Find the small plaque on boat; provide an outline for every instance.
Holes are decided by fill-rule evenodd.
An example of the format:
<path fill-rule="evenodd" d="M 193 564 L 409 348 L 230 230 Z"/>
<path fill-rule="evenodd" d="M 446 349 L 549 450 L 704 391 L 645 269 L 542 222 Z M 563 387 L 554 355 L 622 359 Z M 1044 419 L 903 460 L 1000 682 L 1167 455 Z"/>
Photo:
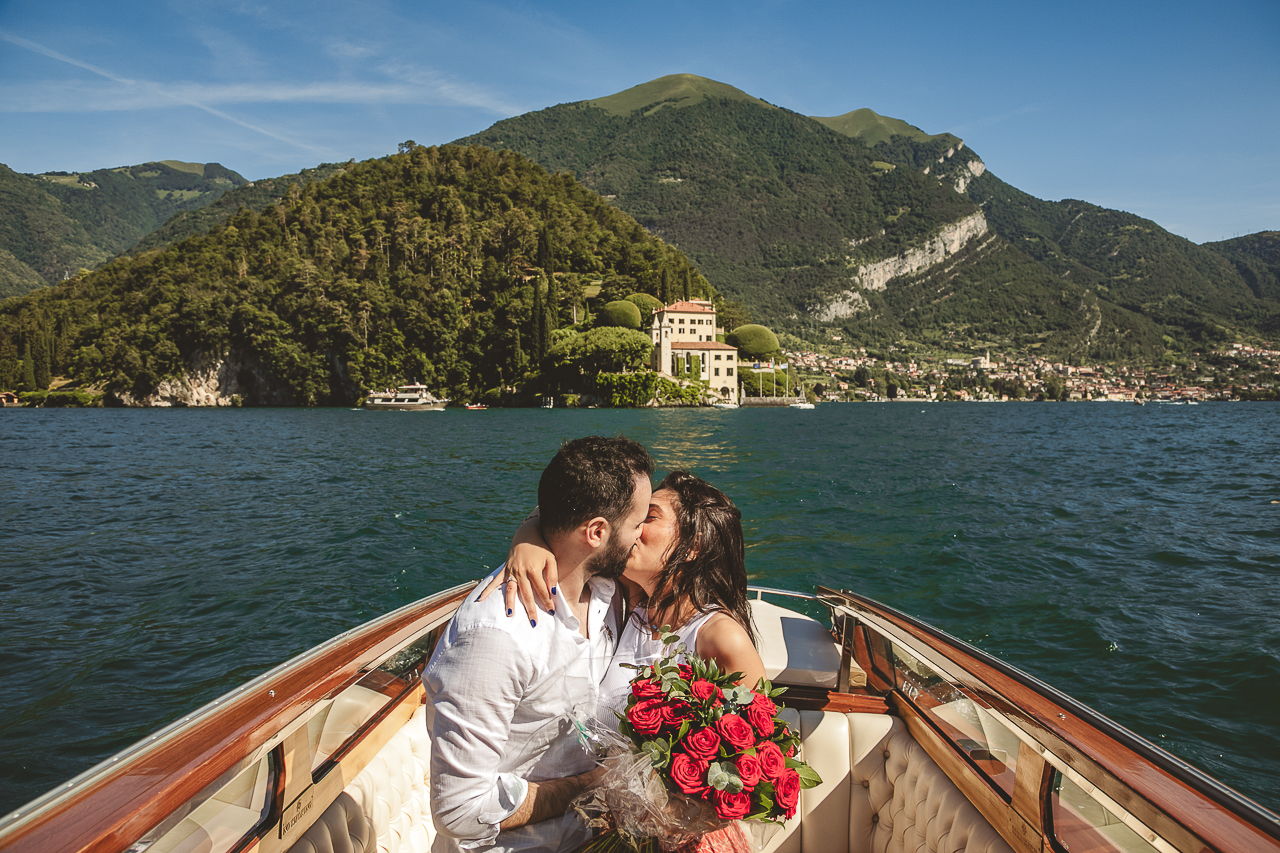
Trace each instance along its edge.
<path fill-rule="evenodd" d="M 311 820 L 305 820 L 313 808 L 315 797 L 315 787 L 311 786 L 290 805 L 285 809 L 280 824 L 280 836 L 282 840 L 288 838 L 295 830 L 299 832 L 305 830 L 310 824 Z"/>

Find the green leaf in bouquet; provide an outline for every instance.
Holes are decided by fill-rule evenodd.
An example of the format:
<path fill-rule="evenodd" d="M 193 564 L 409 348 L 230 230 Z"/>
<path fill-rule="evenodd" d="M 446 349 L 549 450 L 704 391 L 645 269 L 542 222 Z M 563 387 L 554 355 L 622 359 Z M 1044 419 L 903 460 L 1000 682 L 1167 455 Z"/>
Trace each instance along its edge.
<path fill-rule="evenodd" d="M 670 760 L 670 743 L 664 738 L 658 738 L 642 743 L 639 751 L 647 757 L 654 768 L 660 769 L 666 766 Z"/>
<path fill-rule="evenodd" d="M 814 787 L 822 783 L 820 775 L 804 762 L 793 758 L 787 758 L 785 764 L 786 767 L 796 770 L 800 780 L 800 788 L 805 789 Z"/>
<path fill-rule="evenodd" d="M 737 793 L 742 791 L 743 787 L 741 779 L 732 764 L 717 761 L 712 763 L 708 770 L 707 783 L 716 789 L 730 793 Z"/>
<path fill-rule="evenodd" d="M 726 700 L 731 702 L 739 706 L 748 706 L 752 704 L 754 697 L 753 691 L 747 687 L 742 685 L 738 685 L 724 691 Z"/>
<path fill-rule="evenodd" d="M 678 743 L 682 741 L 691 729 L 691 722 L 688 720 L 683 721 L 673 742 L 674 743 Z"/>

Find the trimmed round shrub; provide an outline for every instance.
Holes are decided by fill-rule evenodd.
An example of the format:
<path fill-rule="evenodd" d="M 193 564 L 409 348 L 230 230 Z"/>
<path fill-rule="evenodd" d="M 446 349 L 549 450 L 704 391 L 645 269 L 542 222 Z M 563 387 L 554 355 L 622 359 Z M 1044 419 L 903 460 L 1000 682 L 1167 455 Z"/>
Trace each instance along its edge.
<path fill-rule="evenodd" d="M 639 307 L 635 303 L 625 300 L 619 300 L 608 303 L 597 313 L 595 327 L 605 327 L 612 326 L 639 330 L 641 326 L 641 315 Z"/>
<path fill-rule="evenodd" d="M 738 348 L 743 355 L 756 358 L 764 356 L 779 350 L 780 346 L 778 339 L 774 333 L 766 327 L 756 324 L 746 324 L 738 327 L 726 335 L 725 342 Z"/>
<path fill-rule="evenodd" d="M 664 307 L 663 303 L 657 298 L 649 294 L 643 293 L 634 293 L 625 297 L 625 301 L 631 302 L 639 308 L 642 320 L 649 318 L 655 310 L 659 310 Z"/>

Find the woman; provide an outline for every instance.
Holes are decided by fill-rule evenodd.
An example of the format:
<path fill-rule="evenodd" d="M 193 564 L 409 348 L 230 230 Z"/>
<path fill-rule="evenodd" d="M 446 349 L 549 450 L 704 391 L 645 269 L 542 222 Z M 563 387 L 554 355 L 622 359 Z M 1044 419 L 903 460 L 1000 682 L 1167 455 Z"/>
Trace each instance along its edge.
<path fill-rule="evenodd" d="M 755 646 L 749 607 L 740 511 L 724 493 L 687 471 L 678 470 L 669 473 L 652 495 L 649 511 L 622 578 L 628 604 L 621 611 L 629 614 L 619 639 L 617 652 L 601 684 L 599 715 L 603 720 L 624 709 L 635 670 L 618 665 L 622 663 L 647 664 L 661 657 L 664 651 L 658 636 L 662 627 L 670 627 L 698 657 L 715 662 L 725 671 L 742 673 L 742 683 L 754 688 L 766 672 Z M 508 560 L 507 591 L 508 614 L 512 613 L 517 592 L 531 615 L 533 595 L 548 604 L 557 581 L 553 557 L 541 539 L 534 514 L 518 531 Z"/>

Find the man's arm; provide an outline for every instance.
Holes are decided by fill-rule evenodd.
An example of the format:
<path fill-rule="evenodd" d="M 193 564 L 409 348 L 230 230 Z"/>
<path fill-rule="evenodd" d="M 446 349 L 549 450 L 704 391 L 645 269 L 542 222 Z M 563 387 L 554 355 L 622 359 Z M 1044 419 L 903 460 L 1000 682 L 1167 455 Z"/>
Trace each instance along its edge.
<path fill-rule="evenodd" d="M 501 829 L 508 830 L 560 816 L 567 812 L 570 804 L 576 797 L 594 785 L 606 769 L 598 768 L 576 776 L 530 783 L 524 800 L 511 816 L 501 822 Z"/>
<path fill-rule="evenodd" d="M 524 782 L 498 772 L 513 721 L 528 675 L 514 637 L 495 628 L 475 627 L 461 631 L 449 646 L 439 649 L 424 673 L 432 739 L 431 762 L 431 795 L 433 816 L 441 832 L 462 841 L 465 848 L 494 842 L 501 822 L 509 818 L 527 796 Z"/>

